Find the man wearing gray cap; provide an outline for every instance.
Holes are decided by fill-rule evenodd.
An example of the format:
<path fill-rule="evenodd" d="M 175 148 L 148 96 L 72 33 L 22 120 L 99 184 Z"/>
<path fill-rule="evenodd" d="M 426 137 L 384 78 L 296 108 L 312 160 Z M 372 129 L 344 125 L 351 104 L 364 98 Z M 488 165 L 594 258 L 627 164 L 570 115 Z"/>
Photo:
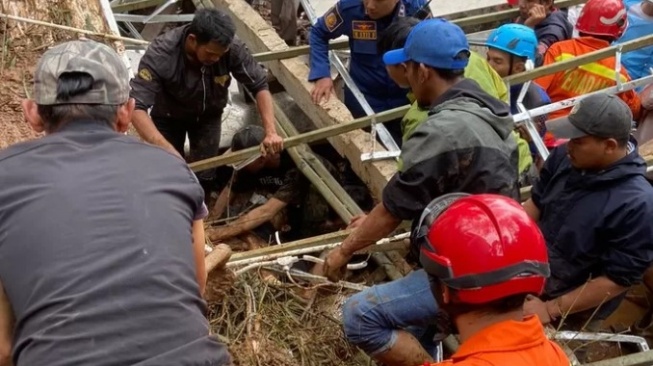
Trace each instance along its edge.
<path fill-rule="evenodd" d="M 127 130 L 134 110 L 134 100 L 129 98 L 129 75 L 119 56 L 106 45 L 87 40 L 63 43 L 47 51 L 40 60 L 35 70 L 33 99 L 23 101 L 25 118 L 34 130 L 45 133 L 45 137 L 13 146 L 0 153 L 0 338 L 0 364 L 29 365 L 226 365 L 231 362 L 226 347 L 209 335 L 209 324 L 204 315 L 206 305 L 201 296 L 205 283 L 203 217 L 207 214 L 201 186 L 183 159 L 162 149 L 142 143 L 121 133 Z"/>
<path fill-rule="evenodd" d="M 547 127 L 556 137 L 570 139 L 568 143 L 553 150 L 540 172 L 540 180 L 533 186 L 532 197 L 523 205 L 530 216 L 538 222 L 548 246 L 551 276 L 547 281 L 543 299 L 532 297 L 525 302 L 525 313 L 538 315 L 543 323 L 555 322 L 564 314 L 572 314 L 565 319 L 566 326 L 580 328 L 592 316 L 588 330 L 596 331 L 607 317 L 616 309 L 629 287 L 640 282 L 643 274 L 653 260 L 653 226 L 649 223 L 653 215 L 653 189 L 645 178 L 646 164 L 636 149 L 636 141 L 631 137 L 632 115 L 629 107 L 617 96 L 605 94 L 594 94 L 580 101 L 567 117 L 548 122 Z M 593 310 L 600 306 L 599 310 L 592 317 Z"/>

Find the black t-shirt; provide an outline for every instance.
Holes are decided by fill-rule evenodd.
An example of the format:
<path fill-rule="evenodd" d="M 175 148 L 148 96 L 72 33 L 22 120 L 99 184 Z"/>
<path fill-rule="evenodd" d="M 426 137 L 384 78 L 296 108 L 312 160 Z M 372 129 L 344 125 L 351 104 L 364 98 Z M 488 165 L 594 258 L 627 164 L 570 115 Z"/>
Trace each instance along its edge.
<path fill-rule="evenodd" d="M 287 152 L 282 152 L 280 159 L 281 159 L 279 168 L 265 168 L 255 173 L 250 173 L 243 170 L 238 172 L 232 187 L 233 192 L 248 192 L 252 191 L 264 195 L 268 198 L 276 198 L 292 206 L 301 204 L 302 198 L 307 192 L 309 182 L 298 169 Z"/>
<path fill-rule="evenodd" d="M 209 335 L 209 324 L 205 317 L 206 305 L 199 293 L 192 245 L 191 224 L 202 209 L 204 194 L 194 175 L 182 160 L 162 150 L 117 133 L 104 124 L 81 121 L 68 124 L 60 131 L 40 139 L 13 146 L 0 154 L 0 279 L 6 291 L 16 319 L 12 360 L 16 366 L 103 365 L 229 365 L 227 348 Z"/>

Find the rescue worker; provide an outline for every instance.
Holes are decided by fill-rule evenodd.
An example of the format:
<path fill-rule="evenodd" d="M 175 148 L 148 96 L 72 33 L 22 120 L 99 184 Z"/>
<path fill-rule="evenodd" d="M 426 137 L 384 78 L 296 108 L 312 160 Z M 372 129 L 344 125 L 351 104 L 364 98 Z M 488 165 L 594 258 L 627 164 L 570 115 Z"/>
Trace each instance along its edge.
<path fill-rule="evenodd" d="M 627 12 L 628 24 L 623 34 L 614 44 L 621 44 L 639 38 L 653 34 L 653 0 L 642 0 L 628 7 Z M 630 51 L 622 54 L 621 61 L 623 66 L 627 69 L 630 76 L 634 79 L 639 79 L 646 76 L 651 75 L 651 69 L 653 66 L 653 45 L 639 49 Z"/>
<path fill-rule="evenodd" d="M 501 77 L 505 77 L 526 71 L 526 64 L 528 60 L 534 63 L 536 57 L 537 37 L 532 29 L 523 25 L 515 24 L 506 24 L 494 30 L 489 36 L 486 42 L 488 62 Z M 544 90 L 535 83 L 530 83 L 523 100 L 524 107 L 530 110 L 550 103 L 550 99 Z M 511 85 L 510 94 L 511 113 L 516 114 L 520 113 L 517 103 L 519 96 L 524 84 Z M 546 128 L 545 123 L 547 116 L 543 115 L 534 118 L 534 123 L 541 137 L 545 137 Z M 541 160 L 533 143 L 531 141 L 530 148 L 532 156 L 535 161 Z M 530 135 L 520 128 L 521 137 L 530 141 Z M 548 141 L 547 146 L 553 148 L 553 141 Z"/>
<path fill-rule="evenodd" d="M 270 19 L 273 27 L 281 38 L 290 46 L 295 46 L 297 42 L 298 31 L 297 20 L 297 16 L 300 0 L 271 0 L 271 8 Z"/>
<path fill-rule="evenodd" d="M 328 254 L 324 266 L 324 272 L 332 281 L 342 277 L 347 263 L 355 252 L 372 244 L 391 233 L 404 220 L 417 220 L 422 211 L 434 198 L 451 192 L 496 193 L 518 198 L 517 147 L 512 134 L 514 127 L 508 106 L 484 92 L 477 83 L 462 77 L 470 55 L 467 39 L 461 28 L 443 19 L 429 19 L 421 22 L 411 30 L 404 48 L 387 52 L 383 60 L 390 65 L 405 63 L 408 82 L 419 106 L 430 110 L 428 119 L 419 126 L 402 147 L 403 165 L 383 190 L 383 201 L 374 207 L 367 217 L 361 217 L 350 227 L 358 227 L 343 243 Z M 430 294 L 428 278 L 424 270 L 417 270 L 403 278 L 386 284 L 374 286 L 351 297 L 343 307 L 343 322 L 347 339 L 378 361 L 387 365 L 416 365 L 429 358 L 435 348 L 432 335 L 422 338 L 426 351 L 407 347 L 403 331 L 397 330 L 412 326 L 411 331 L 420 338 L 427 333 L 427 326 L 437 315 L 437 305 Z M 438 42 L 433 42 L 433 34 L 439 35 Z"/>
<path fill-rule="evenodd" d="M 531 297 L 524 307 L 525 314 L 538 314 L 543 323 L 555 322 L 568 313 L 563 324 L 576 330 L 598 331 L 602 323 L 617 307 L 628 289 L 641 281 L 643 274 L 653 260 L 653 226 L 649 225 L 653 213 L 653 188 L 645 179 L 646 163 L 637 152 L 636 143 L 631 134 L 632 113 L 626 104 L 616 96 L 601 93 L 590 96 L 580 101 L 568 116 L 547 122 L 547 127 L 558 137 L 570 139 L 567 144 L 554 149 L 542 168 L 540 179 L 533 187 L 531 198 L 523 205 L 530 216 L 537 221 L 547 243 L 551 270 L 542 299 Z"/>
<path fill-rule="evenodd" d="M 310 31 L 310 71 L 308 80 L 315 83 L 312 93 L 313 101 L 317 104 L 323 99 L 328 100 L 334 89 L 328 56 L 328 48 L 329 40 L 345 35 L 349 38 L 351 57 L 349 73 L 375 113 L 403 106 L 409 103 L 405 96 L 408 91 L 393 83 L 384 66 L 381 55 L 377 49 L 377 38 L 395 19 L 407 16 L 414 16 L 425 4 L 425 0 L 340 0 L 317 21 Z M 355 119 L 367 115 L 350 90 L 345 88 L 344 103 Z M 400 120 L 384 124 L 401 147 L 401 135 Z"/>
<path fill-rule="evenodd" d="M 452 331 L 458 334 L 461 345 L 448 361 L 430 365 L 514 365 L 569 366 L 570 362 L 560 346 L 548 339 L 538 318 L 531 315 L 524 318 L 522 306 L 527 295 L 540 295 L 550 273 L 546 246 L 538 227 L 516 201 L 502 196 L 487 194 L 478 195 L 450 194 L 435 199 L 424 212 L 413 240 L 421 242 L 421 263 L 428 275 L 433 298 L 450 318 Z"/>
<path fill-rule="evenodd" d="M 471 50 L 469 62 L 464 72 L 464 77 L 476 81 L 483 90 L 490 95 L 504 102 L 508 102 L 508 92 L 505 84 L 499 75 L 484 58 Z M 409 17 L 396 19 L 383 33 L 378 44 L 379 52 L 384 53 L 396 49 L 403 48 L 409 33 L 413 26 L 419 23 L 417 19 Z M 428 110 L 419 107 L 413 94 L 409 93 L 406 97 L 413 103 L 401 121 L 402 139 L 405 142 L 418 126 L 428 118 Z M 530 153 L 527 141 L 515 131 L 514 135 L 518 142 L 519 154 L 519 174 L 525 178 L 520 180 L 520 185 L 529 185 L 529 178 L 533 159 Z M 394 82 L 403 87 L 409 87 L 406 75 L 406 64 L 402 63 L 395 65 L 386 65 L 386 69 Z M 402 163 L 399 159 L 399 165 L 400 171 Z"/>
<path fill-rule="evenodd" d="M 566 40 L 571 39 L 573 34 L 573 27 L 567 18 L 567 14 L 559 10 L 554 7 L 554 0 L 519 0 L 519 8 L 520 14 L 515 22 L 532 28 L 536 33 L 538 41 L 536 63 L 536 67 L 542 64 L 544 55 L 549 47 L 555 43 Z"/>
<path fill-rule="evenodd" d="M 0 153 L 0 212 L 0 358 L 5 360 L 11 350 L 12 365 L 170 365 L 193 364 L 231 365 L 227 347 L 209 335 L 209 324 L 204 315 L 207 309 L 202 297 L 205 284 L 203 219 L 207 213 L 202 189 L 193 173 L 181 158 L 125 135 L 136 104 L 129 96 L 129 73 L 120 57 L 106 45 L 88 40 L 79 40 L 59 44 L 44 53 L 35 69 L 33 98 L 22 103 L 26 120 L 37 133 L 45 132 L 45 137 L 12 146 Z"/>
<path fill-rule="evenodd" d="M 577 23 L 579 38 L 559 42 L 550 47 L 545 56 L 544 64 L 546 65 L 567 60 L 608 47 L 614 41 L 622 35 L 627 25 L 627 16 L 625 8 L 621 0 L 589 0 L 585 5 Z M 548 94 L 552 102 L 557 102 L 590 93 L 616 85 L 615 76 L 615 68 L 616 58 L 613 56 L 578 67 L 541 77 L 535 80 Z M 617 94 L 630 107 L 633 117 L 637 120 L 640 114 L 640 99 L 635 91 L 631 90 Z M 551 112 L 549 119 L 556 119 L 564 116 L 569 113 L 570 108 Z M 621 68 L 620 77 L 622 84 L 631 81 L 628 72 L 625 68 Z"/>
<path fill-rule="evenodd" d="M 244 43 L 235 36 L 235 26 L 230 17 L 219 9 L 198 9 L 191 23 L 164 33 L 153 40 L 140 62 L 137 75 L 131 82 L 131 97 L 136 100 L 136 110 L 133 116 L 133 124 L 139 134 L 146 142 L 162 147 L 171 152 L 184 156 L 184 145 L 187 134 L 190 142 L 189 162 L 210 158 L 218 155 L 223 111 L 228 100 L 231 75 L 242 84 L 256 97 L 257 105 L 266 134 L 262 147 L 262 152 L 276 153 L 282 149 L 282 140 L 276 133 L 272 100 L 268 87 L 266 70 L 255 61 Z M 198 177 L 205 187 L 209 187 L 215 176 L 215 169 L 199 172 Z M 151 118 L 147 112 L 151 108 Z"/>

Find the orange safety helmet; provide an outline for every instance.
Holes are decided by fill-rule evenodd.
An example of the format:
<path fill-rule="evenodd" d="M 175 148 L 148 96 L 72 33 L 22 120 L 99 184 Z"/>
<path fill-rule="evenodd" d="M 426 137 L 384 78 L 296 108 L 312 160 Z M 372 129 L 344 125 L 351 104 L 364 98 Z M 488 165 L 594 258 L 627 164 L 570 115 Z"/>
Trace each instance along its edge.
<path fill-rule="evenodd" d="M 546 244 L 537 224 L 531 219 L 519 203 L 507 197 L 493 194 L 470 195 L 463 193 L 454 193 L 439 197 L 431 202 L 424 211 L 412 237 L 421 245 L 420 254 L 420 262 L 427 273 L 438 278 L 441 283 L 456 291 L 459 300 L 464 303 L 482 304 L 513 295 L 530 293 L 540 295 L 543 291 L 546 279 L 550 274 Z"/>
<path fill-rule="evenodd" d="M 616 39 L 620 37 L 624 32 L 628 24 L 627 11 L 622 0 L 589 0 L 585 5 L 582 10 L 577 21 L 576 28 L 580 33 L 584 33 L 590 35 L 612 37 Z"/>

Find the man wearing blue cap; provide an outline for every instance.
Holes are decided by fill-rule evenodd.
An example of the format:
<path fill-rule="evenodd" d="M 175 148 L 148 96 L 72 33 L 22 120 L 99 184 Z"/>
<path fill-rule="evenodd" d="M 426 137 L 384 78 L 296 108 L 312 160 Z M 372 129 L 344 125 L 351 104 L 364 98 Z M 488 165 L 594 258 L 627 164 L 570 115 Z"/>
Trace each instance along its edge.
<path fill-rule="evenodd" d="M 400 169 L 384 189 L 382 203 L 376 206 L 369 215 L 353 224 L 358 228 L 344 242 L 327 256 L 324 268 L 325 273 L 332 281 L 341 277 L 353 253 L 370 245 L 394 231 L 402 220 L 418 220 L 423 209 L 435 198 L 445 194 L 455 192 L 500 194 L 514 198 L 518 198 L 517 146 L 512 133 L 514 126 L 508 105 L 490 96 L 474 81 L 463 77 L 470 53 L 467 39 L 460 27 L 442 19 L 430 19 L 417 24 L 410 33 L 404 48 L 387 52 L 383 57 L 387 65 L 405 64 L 406 77 L 420 107 L 430 110 L 428 119 L 417 127 L 402 146 Z M 399 280 L 373 287 L 353 296 L 343 307 L 343 321 L 347 339 L 385 365 L 415 365 L 430 361 L 434 350 L 433 338 L 437 330 L 438 306 L 431 292 L 428 276 L 420 269 Z"/>

